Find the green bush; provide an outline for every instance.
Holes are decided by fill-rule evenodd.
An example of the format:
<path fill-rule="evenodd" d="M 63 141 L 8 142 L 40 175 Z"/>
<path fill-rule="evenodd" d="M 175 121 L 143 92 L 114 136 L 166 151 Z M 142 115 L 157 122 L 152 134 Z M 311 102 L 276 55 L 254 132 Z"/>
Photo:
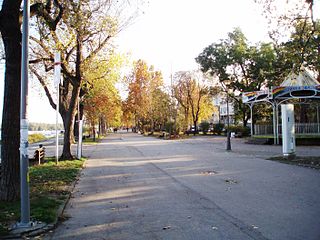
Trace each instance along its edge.
<path fill-rule="evenodd" d="M 29 143 L 33 143 L 45 140 L 46 138 L 43 134 L 37 133 L 33 134 L 30 134 L 28 137 L 28 141 Z"/>
<path fill-rule="evenodd" d="M 245 137 L 250 135 L 250 128 L 248 127 L 246 127 L 238 125 L 233 125 L 228 127 L 231 132 L 235 132 L 236 136 L 241 137 Z"/>
<path fill-rule="evenodd" d="M 213 133 L 218 135 L 222 135 L 221 134 L 224 128 L 224 124 L 220 123 L 216 124 L 214 124 L 213 127 Z"/>
<path fill-rule="evenodd" d="M 175 131 L 174 126 L 175 128 L 174 122 L 166 122 L 165 125 L 165 131 L 169 133 L 174 133 Z"/>
<path fill-rule="evenodd" d="M 207 132 L 208 132 L 210 127 L 210 123 L 206 121 L 202 121 L 199 126 L 200 126 L 201 130 L 203 133 L 203 134 L 207 134 Z"/>

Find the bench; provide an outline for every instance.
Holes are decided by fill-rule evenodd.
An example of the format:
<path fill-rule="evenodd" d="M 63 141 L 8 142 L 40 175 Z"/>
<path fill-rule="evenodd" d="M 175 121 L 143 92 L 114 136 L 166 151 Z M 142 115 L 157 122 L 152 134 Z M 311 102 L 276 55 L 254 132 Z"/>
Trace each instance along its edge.
<path fill-rule="evenodd" d="M 41 164 L 41 161 L 43 161 L 45 157 L 45 147 L 43 147 L 42 143 L 41 145 L 40 143 L 39 148 L 36 149 L 34 153 L 34 159 L 37 160 L 39 165 Z"/>
<path fill-rule="evenodd" d="M 90 138 L 91 136 L 89 133 L 88 135 L 84 135 L 82 136 L 82 140 L 84 140 Z"/>

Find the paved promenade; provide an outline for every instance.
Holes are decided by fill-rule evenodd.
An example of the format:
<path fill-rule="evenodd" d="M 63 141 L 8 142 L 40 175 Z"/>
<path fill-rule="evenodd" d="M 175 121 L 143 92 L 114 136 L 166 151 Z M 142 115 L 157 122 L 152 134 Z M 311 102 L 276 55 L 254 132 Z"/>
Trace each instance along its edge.
<path fill-rule="evenodd" d="M 320 240 L 320 171 L 312 169 L 265 160 L 267 157 L 281 155 L 281 146 L 247 145 L 241 139 L 232 139 L 232 152 L 225 152 L 225 137 L 197 137 L 184 140 L 171 141 L 142 136 L 130 133 L 111 134 L 99 144 L 84 146 L 84 155 L 88 157 L 85 168 L 82 172 L 80 180 L 76 186 L 65 212 L 69 219 L 60 224 L 47 239 L 146 239 L 217 239 L 296 240 L 305 239 Z M 297 147 L 297 155 L 320 156 L 320 147 L 305 147 Z"/>

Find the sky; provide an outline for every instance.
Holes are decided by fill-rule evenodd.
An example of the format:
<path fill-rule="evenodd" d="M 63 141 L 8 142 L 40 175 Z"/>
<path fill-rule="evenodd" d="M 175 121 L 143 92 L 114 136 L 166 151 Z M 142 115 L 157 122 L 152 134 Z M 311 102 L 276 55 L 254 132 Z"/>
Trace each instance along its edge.
<path fill-rule="evenodd" d="M 215 0 L 150 0 L 150 4 L 146 6 L 145 13 L 138 18 L 133 25 L 119 34 L 118 42 L 119 50 L 131 53 L 133 59 L 135 60 L 140 58 L 144 60 L 150 65 L 154 65 L 156 69 L 160 70 L 164 73 L 164 78 L 169 78 L 171 71 L 188 70 L 198 69 L 198 67 L 194 59 L 200 54 L 205 47 L 214 42 L 227 37 L 227 32 L 232 32 L 234 28 L 240 27 L 251 42 L 256 42 L 267 39 L 267 26 L 266 21 L 262 15 L 258 5 L 251 0 L 231 0 L 227 1 Z"/>
<path fill-rule="evenodd" d="M 144 9 L 144 14 L 138 17 L 133 24 L 121 32 L 115 40 L 115 44 L 121 53 L 129 53 L 132 60 L 143 59 L 150 65 L 154 65 L 155 69 L 162 71 L 165 82 L 169 83 L 170 73 L 181 70 L 192 70 L 199 69 L 194 59 L 201 53 L 204 48 L 220 39 L 226 39 L 228 32 L 232 32 L 234 28 L 240 27 L 249 41 L 253 43 L 261 41 L 268 41 L 266 20 L 262 15 L 262 10 L 259 5 L 255 4 L 253 0 L 230 0 L 226 1 L 220 0 L 149 0 L 149 4 Z M 40 122 L 55 123 L 55 110 L 50 107 L 48 101 L 43 92 L 39 94 L 37 92 L 40 88 L 34 84 L 30 84 L 28 111 L 28 116 L 29 122 Z M 2 108 L 3 98 L 3 81 L 0 81 L 0 107 Z M 3 78 L 3 65 L 0 68 L 0 78 Z M 0 118 L 2 114 L 2 109 L 0 110 Z"/>

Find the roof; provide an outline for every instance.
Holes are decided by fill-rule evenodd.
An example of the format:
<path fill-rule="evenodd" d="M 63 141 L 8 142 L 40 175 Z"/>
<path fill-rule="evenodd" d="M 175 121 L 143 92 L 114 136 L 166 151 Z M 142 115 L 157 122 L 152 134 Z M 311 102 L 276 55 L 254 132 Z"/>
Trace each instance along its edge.
<path fill-rule="evenodd" d="M 300 69 L 302 70 L 297 74 L 293 72 L 290 73 L 286 78 L 280 85 L 281 86 L 313 86 L 320 85 L 320 83 L 304 69 Z"/>

